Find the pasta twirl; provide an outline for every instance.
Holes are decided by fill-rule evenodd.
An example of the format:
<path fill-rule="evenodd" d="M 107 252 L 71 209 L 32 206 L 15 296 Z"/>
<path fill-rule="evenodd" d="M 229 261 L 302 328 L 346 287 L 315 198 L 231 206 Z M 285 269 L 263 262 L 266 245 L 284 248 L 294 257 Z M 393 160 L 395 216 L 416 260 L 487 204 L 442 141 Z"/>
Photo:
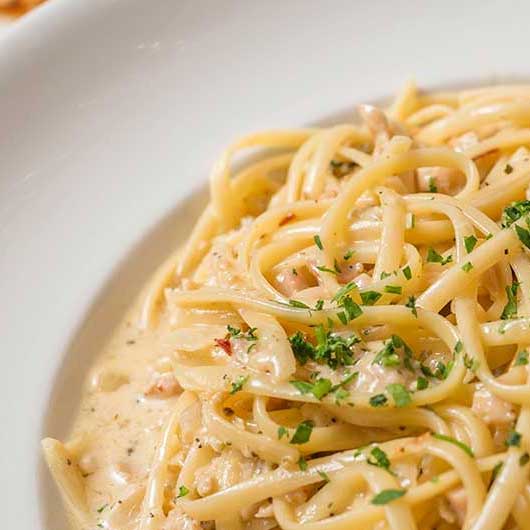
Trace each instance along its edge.
<path fill-rule="evenodd" d="M 80 412 L 69 441 L 43 440 L 43 450 L 76 528 L 122 530 L 340 530 L 354 528 L 502 530 L 527 528 L 530 520 L 530 257 L 530 162 L 529 143 L 530 89 L 525 86 L 498 86 L 455 93 L 423 94 L 410 82 L 387 110 L 367 105 L 359 106 L 360 122 L 321 128 L 260 132 L 238 140 L 225 150 L 211 175 L 211 200 L 183 248 L 174 252 L 158 270 L 92 370 Z M 245 148 L 262 149 L 261 157 L 234 173 L 231 167 Z"/>

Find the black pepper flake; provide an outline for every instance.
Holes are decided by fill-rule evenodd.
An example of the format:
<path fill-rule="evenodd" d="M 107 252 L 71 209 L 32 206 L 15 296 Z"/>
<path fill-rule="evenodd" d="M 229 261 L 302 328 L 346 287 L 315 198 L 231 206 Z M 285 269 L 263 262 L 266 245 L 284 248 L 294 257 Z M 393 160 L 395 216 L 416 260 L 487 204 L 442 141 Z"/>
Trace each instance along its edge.
<path fill-rule="evenodd" d="M 131 456 L 134 451 L 134 448 L 133 447 L 129 447 L 127 450 L 128 457 L 129 456 Z"/>
<path fill-rule="evenodd" d="M 234 414 L 234 410 L 232 408 L 228 407 L 224 407 L 223 409 L 223 413 L 227 416 L 232 416 Z"/>
<path fill-rule="evenodd" d="M 70 466 L 71 466 L 72 463 L 70 459 L 68 457 L 66 460 L 67 465 Z"/>
<path fill-rule="evenodd" d="M 126 343 L 128 345 L 133 345 L 137 342 L 134 340 L 127 340 Z"/>

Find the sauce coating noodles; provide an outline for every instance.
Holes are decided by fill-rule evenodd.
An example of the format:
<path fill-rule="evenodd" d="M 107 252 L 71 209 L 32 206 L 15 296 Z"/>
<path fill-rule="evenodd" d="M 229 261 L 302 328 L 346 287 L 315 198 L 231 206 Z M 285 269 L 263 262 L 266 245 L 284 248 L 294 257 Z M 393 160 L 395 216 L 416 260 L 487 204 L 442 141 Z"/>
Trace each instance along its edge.
<path fill-rule="evenodd" d="M 359 105 L 360 121 L 328 127 L 258 132 L 236 141 L 224 151 L 210 174 L 211 199 L 185 244 L 159 268 L 92 371 L 77 423 L 68 442 L 44 439 L 44 452 L 74 525 L 82 529 L 141 530 L 234 530 L 457 529 L 490 530 L 530 528 L 530 259 L 530 86 L 497 86 L 459 92 L 423 94 L 410 82 L 387 109 Z M 232 163 L 246 148 L 261 148 L 264 156 L 234 173 Z"/>

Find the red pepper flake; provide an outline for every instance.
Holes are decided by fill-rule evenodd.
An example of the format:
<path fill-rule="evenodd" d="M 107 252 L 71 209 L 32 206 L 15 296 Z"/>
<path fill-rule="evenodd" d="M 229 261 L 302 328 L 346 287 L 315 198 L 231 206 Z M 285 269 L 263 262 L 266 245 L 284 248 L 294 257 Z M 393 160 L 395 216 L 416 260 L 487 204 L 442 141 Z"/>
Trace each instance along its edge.
<path fill-rule="evenodd" d="M 282 226 L 293 220 L 297 216 L 291 212 L 290 212 L 279 222 L 279 226 Z"/>
<path fill-rule="evenodd" d="M 213 340 L 215 341 L 215 343 L 225 351 L 228 355 L 232 355 L 232 349 L 230 340 L 225 338 L 217 338 Z"/>

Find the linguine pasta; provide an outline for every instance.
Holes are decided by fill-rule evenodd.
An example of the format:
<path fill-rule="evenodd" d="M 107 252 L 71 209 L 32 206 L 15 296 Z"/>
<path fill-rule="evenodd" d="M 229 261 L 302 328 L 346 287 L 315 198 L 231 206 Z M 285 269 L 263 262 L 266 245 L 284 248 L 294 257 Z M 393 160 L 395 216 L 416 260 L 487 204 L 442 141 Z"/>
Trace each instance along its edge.
<path fill-rule="evenodd" d="M 460 92 L 423 94 L 410 82 L 388 109 L 359 105 L 360 124 L 261 132 L 241 138 L 224 151 L 210 175 L 210 202 L 184 245 L 161 266 L 92 371 L 77 423 L 68 442 L 44 439 L 44 453 L 75 527 L 84 529 L 141 530 L 236 530 L 457 529 L 490 530 L 530 528 L 530 259 L 530 86 L 498 86 Z M 261 148 L 262 156 L 234 173 L 232 164 L 246 148 Z"/>

